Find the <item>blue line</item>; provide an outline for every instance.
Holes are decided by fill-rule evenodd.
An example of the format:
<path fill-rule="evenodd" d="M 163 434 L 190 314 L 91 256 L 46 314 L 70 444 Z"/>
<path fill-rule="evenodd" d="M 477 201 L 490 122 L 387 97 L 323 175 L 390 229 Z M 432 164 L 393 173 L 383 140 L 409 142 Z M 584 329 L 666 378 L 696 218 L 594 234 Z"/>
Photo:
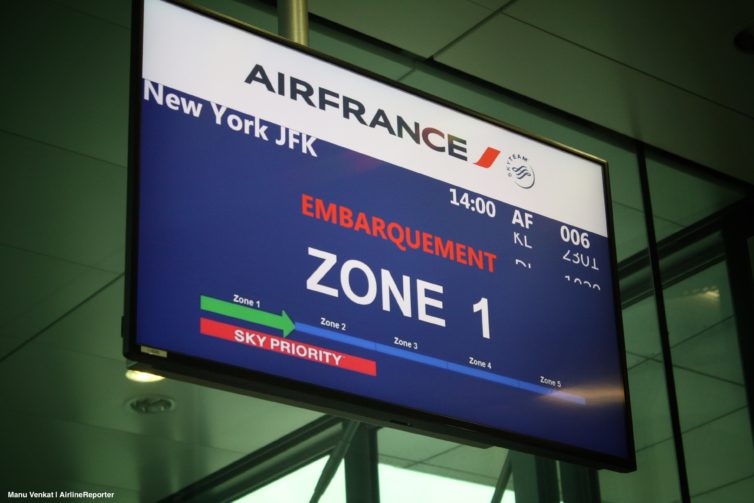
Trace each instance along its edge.
<path fill-rule="evenodd" d="M 353 337 L 340 333 L 314 326 L 299 323 L 295 323 L 295 329 L 313 335 L 367 349 L 376 350 L 376 343 Z"/>
<path fill-rule="evenodd" d="M 295 326 L 295 330 L 338 342 L 367 349 L 431 366 L 448 370 L 454 372 L 535 393 L 545 395 L 586 406 L 586 399 L 582 397 L 535 384 L 450 362 L 436 358 L 412 352 L 408 350 L 369 341 L 327 329 L 297 322 Z"/>

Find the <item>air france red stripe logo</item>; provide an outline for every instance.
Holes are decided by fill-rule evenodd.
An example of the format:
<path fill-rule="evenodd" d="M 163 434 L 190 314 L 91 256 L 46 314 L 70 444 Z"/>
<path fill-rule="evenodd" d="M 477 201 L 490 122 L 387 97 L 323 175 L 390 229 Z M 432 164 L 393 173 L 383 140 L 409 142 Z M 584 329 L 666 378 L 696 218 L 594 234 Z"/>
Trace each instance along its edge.
<path fill-rule="evenodd" d="M 498 156 L 501 152 L 496 149 L 491 147 L 487 147 L 487 148 L 478 161 L 474 163 L 476 165 L 486 169 L 490 167 L 494 162 Z"/>

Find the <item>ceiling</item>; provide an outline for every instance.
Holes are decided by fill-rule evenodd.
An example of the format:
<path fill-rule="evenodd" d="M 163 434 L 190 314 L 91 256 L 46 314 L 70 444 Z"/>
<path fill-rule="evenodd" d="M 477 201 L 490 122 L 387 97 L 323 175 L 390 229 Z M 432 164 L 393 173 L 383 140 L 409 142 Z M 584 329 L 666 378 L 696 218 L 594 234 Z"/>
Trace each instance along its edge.
<path fill-rule="evenodd" d="M 715 3 L 677 0 L 658 2 L 651 0 L 605 2 L 598 0 L 577 0 L 566 2 L 554 0 L 471 0 L 354 2 L 346 0 L 310 0 L 310 10 L 318 15 L 425 58 L 433 60 L 554 107 L 754 184 L 754 143 L 750 141 L 754 134 L 754 55 L 737 51 L 732 41 L 738 31 L 754 23 L 754 3 L 746 0 L 727 0 Z"/>
<path fill-rule="evenodd" d="M 0 473 L 11 474 L 7 491 L 35 487 L 116 490 L 120 501 L 150 501 L 169 494 L 318 417 L 318 413 L 170 380 L 146 386 L 125 380 L 120 344 L 125 247 L 130 5 L 128 1 L 70 0 L 30 0 L 4 3 L 5 28 L 0 31 L 4 75 L 0 85 L 0 201 L 0 398 L 3 402 Z M 606 3 L 596 0 L 553 1 L 535 0 L 401 0 L 363 1 L 310 0 L 310 11 L 330 23 L 312 28 L 312 47 L 389 77 L 454 99 L 458 86 L 452 79 L 438 79 L 432 69 L 441 64 L 754 184 L 754 56 L 736 52 L 731 39 L 747 23 L 754 23 L 754 3 L 746 1 L 696 2 L 633 0 Z M 481 450 L 385 429 L 380 434 L 380 453 L 385 463 L 492 484 L 507 453 L 502 449 Z M 737 199 L 741 193 L 688 176 L 687 195 L 657 206 L 658 229 L 665 236 Z M 630 170 L 615 169 L 618 250 L 622 258 L 642 249 L 644 241 L 637 180 Z M 276 28 L 274 9 L 267 3 L 248 0 L 198 2 L 271 31 Z M 142 395 L 171 397 L 177 408 L 165 414 L 141 416 L 128 409 L 127 401 Z M 589 149 L 589 132 L 540 125 L 541 133 Z M 631 152 L 606 142 L 594 148 L 616 166 L 634 163 Z M 458 97 L 459 101 L 493 115 L 507 113 L 494 99 Z M 653 369 L 652 352 L 637 350 L 633 362 Z M 367 36 L 355 38 L 335 30 L 338 24 Z M 674 186 L 677 174 L 664 183 Z"/>

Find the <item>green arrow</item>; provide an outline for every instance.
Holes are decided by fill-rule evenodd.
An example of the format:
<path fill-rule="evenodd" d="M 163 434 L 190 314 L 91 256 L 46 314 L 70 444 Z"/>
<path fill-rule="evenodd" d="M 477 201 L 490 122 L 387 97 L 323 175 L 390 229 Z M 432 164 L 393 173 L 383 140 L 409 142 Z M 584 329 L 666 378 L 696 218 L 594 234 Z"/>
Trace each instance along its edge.
<path fill-rule="evenodd" d="M 283 309 L 280 315 L 236 304 L 206 296 L 200 296 L 200 305 L 201 309 L 207 311 L 265 326 L 281 330 L 286 338 L 295 328 L 295 324 Z"/>

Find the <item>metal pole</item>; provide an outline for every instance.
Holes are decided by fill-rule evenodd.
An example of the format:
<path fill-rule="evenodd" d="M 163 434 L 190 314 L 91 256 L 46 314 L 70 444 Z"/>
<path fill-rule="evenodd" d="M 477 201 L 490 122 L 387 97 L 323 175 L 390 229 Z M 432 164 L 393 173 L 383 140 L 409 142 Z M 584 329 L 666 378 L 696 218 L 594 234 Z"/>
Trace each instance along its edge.
<path fill-rule="evenodd" d="M 501 503 L 505 490 L 509 483 L 512 472 L 512 466 L 510 452 L 508 452 L 497 481 L 496 486 L 490 503 Z"/>
<path fill-rule="evenodd" d="M 644 144 L 639 142 L 637 146 L 637 156 L 639 168 L 639 173 L 648 243 L 648 248 L 658 321 L 658 325 L 663 358 L 664 375 L 670 415 L 680 488 L 681 502 L 687 503 L 691 501 L 689 489 L 682 435 L 672 360 L 662 281 L 661 277 L 659 253 L 657 249 L 656 235 L 654 225 L 645 149 Z"/>
<path fill-rule="evenodd" d="M 309 46 L 308 6 L 308 0 L 278 0 L 278 34 L 283 37 L 304 46 Z"/>
<path fill-rule="evenodd" d="M 600 503 L 599 481 L 597 473 L 595 469 L 560 461 L 560 477 L 562 492 L 562 500 L 566 503 Z"/>
<path fill-rule="evenodd" d="M 747 398 L 751 428 L 754 432 L 754 339 L 750 336 L 754 331 L 754 313 L 751 308 L 754 304 L 754 224 L 751 220 L 750 215 L 754 214 L 754 197 L 747 202 L 739 205 L 732 217 L 726 217 L 724 231 L 725 253 L 730 287 L 737 330 L 741 361 Z"/>
<path fill-rule="evenodd" d="M 516 503 L 556 503 L 560 501 L 556 466 L 554 460 L 516 451 L 509 451 L 508 455 L 511 459 L 512 469 L 512 475 L 514 482 Z"/>
<path fill-rule="evenodd" d="M 328 486 L 335 474 L 341 462 L 347 453 L 353 438 L 360 424 L 358 421 L 347 421 L 341 439 L 331 454 L 326 464 L 321 473 L 309 503 L 317 503 L 326 490 Z"/>
<path fill-rule="evenodd" d="M 349 449 L 344 460 L 345 467 L 346 503 L 379 503 L 378 450 L 376 428 L 362 423 L 354 436 Z"/>

